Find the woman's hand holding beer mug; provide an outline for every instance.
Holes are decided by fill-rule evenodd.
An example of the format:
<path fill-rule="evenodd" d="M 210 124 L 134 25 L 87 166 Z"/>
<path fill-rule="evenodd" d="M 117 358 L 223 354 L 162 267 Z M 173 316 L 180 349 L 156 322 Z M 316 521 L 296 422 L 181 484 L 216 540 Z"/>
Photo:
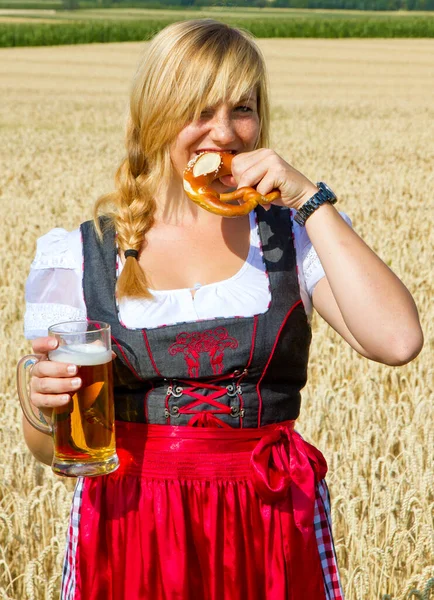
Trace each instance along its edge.
<path fill-rule="evenodd" d="M 73 476 L 83 475 L 90 476 L 106 474 L 116 469 L 119 463 L 115 448 L 113 388 L 112 379 L 112 356 L 110 334 L 110 327 L 104 323 L 79 321 L 64 323 L 52 326 L 49 331 L 50 336 L 34 340 L 32 344 L 34 355 L 24 357 L 19 363 L 17 372 L 19 396 L 25 417 L 24 430 L 27 443 L 37 458 L 48 464 L 52 464 L 53 471 L 59 474 Z M 52 435 L 54 443 L 54 452 L 46 434 Z M 37 418 L 35 409 L 39 410 L 46 419 Z M 31 380 L 27 386 L 27 374 Z"/>
<path fill-rule="evenodd" d="M 48 337 L 41 337 L 32 341 L 32 347 L 34 354 L 39 356 L 40 360 L 34 364 L 31 370 L 30 387 L 30 401 L 47 419 L 51 419 L 53 409 L 68 405 L 72 398 L 72 396 L 81 385 L 81 379 L 77 377 L 78 369 L 77 365 L 48 360 L 48 354 L 58 347 L 58 342 L 56 338 L 50 336 Z"/>

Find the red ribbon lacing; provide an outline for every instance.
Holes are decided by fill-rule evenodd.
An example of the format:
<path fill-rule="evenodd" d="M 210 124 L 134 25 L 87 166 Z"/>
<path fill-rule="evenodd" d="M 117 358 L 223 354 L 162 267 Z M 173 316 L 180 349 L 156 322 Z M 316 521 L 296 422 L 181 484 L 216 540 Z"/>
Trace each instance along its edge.
<path fill-rule="evenodd" d="M 189 387 L 183 387 L 182 394 L 193 398 L 193 401 L 179 408 L 178 414 L 191 414 L 193 415 L 188 424 L 189 426 L 208 427 L 218 427 L 231 429 L 232 427 L 214 415 L 221 414 L 233 415 L 231 407 L 219 402 L 217 399 L 227 395 L 228 391 L 226 387 L 213 383 L 209 383 L 191 380 L 181 380 L 177 379 L 176 381 Z M 205 403 L 216 408 L 214 410 L 194 410 L 200 405 Z M 210 390 L 214 390 L 212 394 L 206 395 L 201 394 L 196 391 L 197 388 Z M 242 405 L 241 397 L 238 394 L 238 399 Z"/>

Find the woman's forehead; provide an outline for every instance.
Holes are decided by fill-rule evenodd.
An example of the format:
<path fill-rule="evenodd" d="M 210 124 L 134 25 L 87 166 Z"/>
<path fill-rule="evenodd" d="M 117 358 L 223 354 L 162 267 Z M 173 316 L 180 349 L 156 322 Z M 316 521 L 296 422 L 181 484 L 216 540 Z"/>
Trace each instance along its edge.
<path fill-rule="evenodd" d="M 257 94 L 258 93 L 254 92 L 233 96 L 223 98 L 216 103 L 216 105 L 220 105 L 225 104 L 233 106 L 234 105 L 242 103 L 251 103 L 255 104 L 257 101 Z"/>
<path fill-rule="evenodd" d="M 226 94 L 222 94 L 217 96 L 217 98 L 215 94 L 211 94 L 206 100 L 204 98 L 204 105 L 212 107 L 216 107 L 223 104 L 235 105 L 241 102 L 245 102 L 256 103 L 258 98 L 258 93 L 256 87 L 245 90 L 229 90 Z"/>
<path fill-rule="evenodd" d="M 251 101 L 253 102 L 257 101 L 258 94 L 257 89 L 255 86 L 254 88 L 250 88 L 250 89 L 243 93 L 239 99 L 239 101 L 243 101 L 247 102 Z"/>

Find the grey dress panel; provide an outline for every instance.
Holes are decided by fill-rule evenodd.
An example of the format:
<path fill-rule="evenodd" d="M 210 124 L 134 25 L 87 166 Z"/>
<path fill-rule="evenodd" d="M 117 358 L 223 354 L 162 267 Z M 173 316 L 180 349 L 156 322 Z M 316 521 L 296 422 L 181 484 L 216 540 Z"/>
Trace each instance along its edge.
<path fill-rule="evenodd" d="M 107 219 L 100 219 L 104 234 L 100 242 L 92 221 L 81 224 L 84 259 L 83 289 L 88 319 L 109 322 L 112 328 L 113 348 L 119 358 L 114 363 L 116 416 L 118 420 L 168 425 L 216 425 L 251 428 L 297 418 L 300 410 L 300 390 L 305 386 L 311 331 L 300 296 L 290 214 L 288 209 L 273 206 L 269 211 L 256 210 L 264 260 L 270 283 L 271 302 L 267 312 L 251 317 L 220 318 L 141 329 L 128 329 L 120 323 L 115 297 L 117 252 L 114 230 Z"/>

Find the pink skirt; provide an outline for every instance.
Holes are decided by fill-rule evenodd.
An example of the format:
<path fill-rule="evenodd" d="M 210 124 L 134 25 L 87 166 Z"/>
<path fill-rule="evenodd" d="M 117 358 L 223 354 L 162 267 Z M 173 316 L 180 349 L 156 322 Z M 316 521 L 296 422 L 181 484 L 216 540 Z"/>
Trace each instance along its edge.
<path fill-rule="evenodd" d="M 257 429 L 226 429 L 207 427 L 178 427 L 117 422 L 116 428 L 117 447 L 121 465 L 115 473 L 103 477 L 79 479 L 74 493 L 62 582 L 61 600 L 339 600 L 343 598 L 332 539 L 328 491 L 324 478 L 327 468 L 323 455 L 294 431 L 294 420 Z"/>

